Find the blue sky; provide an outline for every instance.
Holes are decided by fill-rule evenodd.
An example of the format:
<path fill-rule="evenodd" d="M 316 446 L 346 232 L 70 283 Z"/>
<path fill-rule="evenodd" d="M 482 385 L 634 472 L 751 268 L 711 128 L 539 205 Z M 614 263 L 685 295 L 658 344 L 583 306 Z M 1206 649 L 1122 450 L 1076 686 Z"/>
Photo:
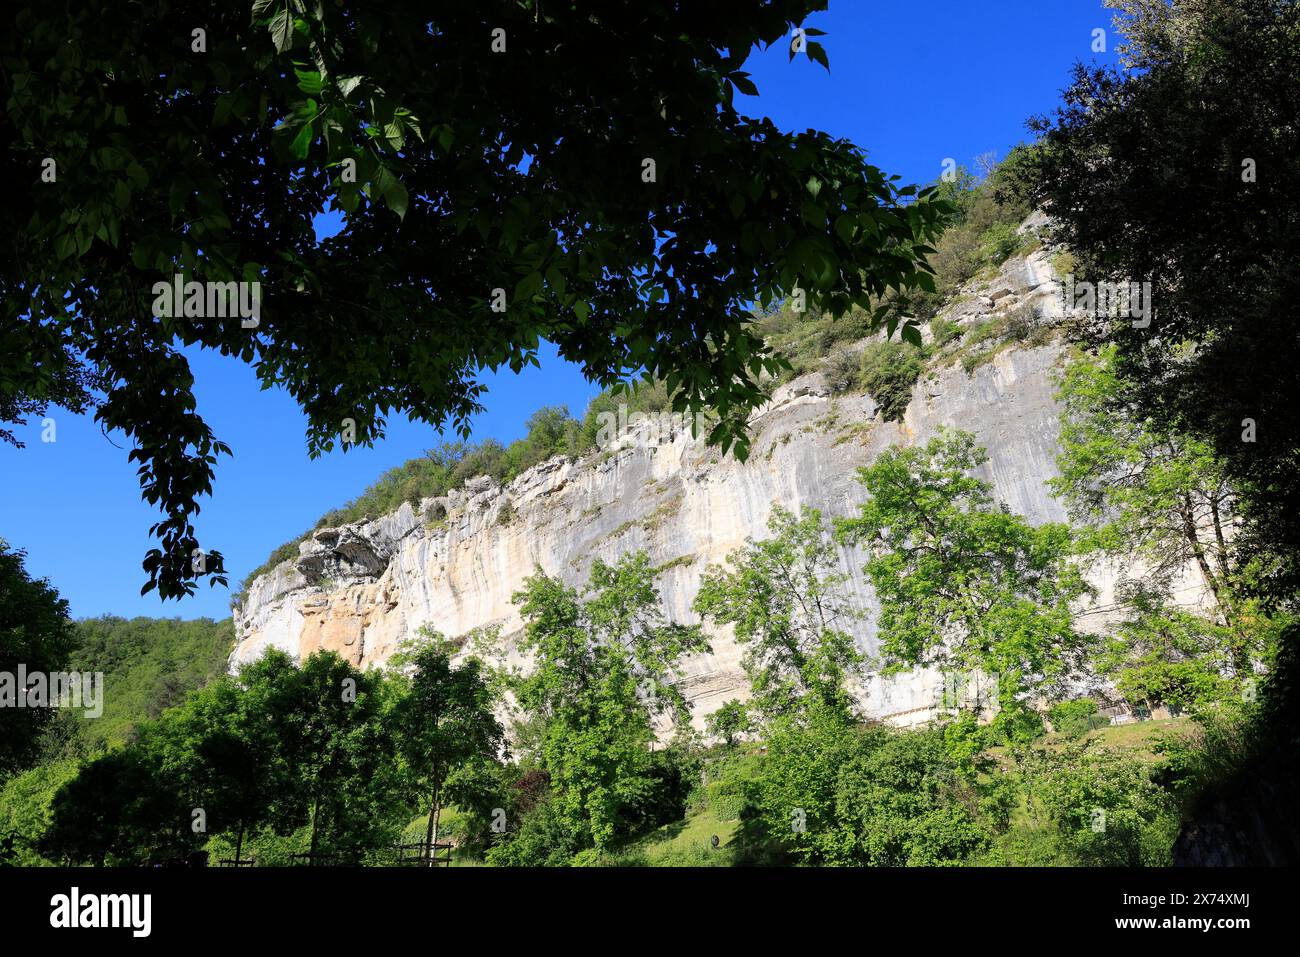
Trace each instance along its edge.
<path fill-rule="evenodd" d="M 738 97 L 740 109 L 769 116 L 786 130 L 816 128 L 852 140 L 867 151 L 871 162 L 909 182 L 932 182 L 949 156 L 966 165 L 986 150 L 1002 154 L 1026 137 L 1025 119 L 1053 109 L 1074 60 L 1114 60 L 1110 16 L 1098 0 L 1001 0 L 991 3 L 921 0 L 899 5 L 853 0 L 832 0 L 830 11 L 812 16 L 806 25 L 824 30 L 831 73 L 801 57 L 789 63 L 784 48 L 755 53 L 747 67 L 761 91 L 758 99 Z M 204 584 L 193 598 L 163 603 L 154 595 L 140 597 L 141 559 L 152 543 L 146 532 L 158 514 L 142 502 L 127 442 L 121 435 L 104 436 L 91 419 L 52 409 L 57 441 L 43 444 L 39 419 L 18 432 L 27 448 L 0 447 L 0 537 L 28 552 L 27 569 L 37 577 L 47 577 L 69 601 L 74 617 L 104 614 L 225 617 L 229 591 Z M 234 452 L 218 465 L 214 492 L 196 521 L 201 542 L 224 553 L 232 588 L 274 548 L 312 526 L 322 513 L 360 494 L 381 472 L 421 453 L 441 440 L 430 426 L 391 419 L 387 438 L 374 448 L 337 452 L 312 462 L 305 453 L 305 417 L 286 393 L 261 390 L 252 370 L 235 360 L 191 351 L 199 411 Z M 488 375 L 487 410 L 474 421 L 475 438 L 518 438 L 529 414 L 541 405 L 566 404 L 577 415 L 596 391 L 574 367 L 544 350 L 539 369 Z M 1092 30 L 1106 28 L 1109 53 L 1094 55 Z"/>

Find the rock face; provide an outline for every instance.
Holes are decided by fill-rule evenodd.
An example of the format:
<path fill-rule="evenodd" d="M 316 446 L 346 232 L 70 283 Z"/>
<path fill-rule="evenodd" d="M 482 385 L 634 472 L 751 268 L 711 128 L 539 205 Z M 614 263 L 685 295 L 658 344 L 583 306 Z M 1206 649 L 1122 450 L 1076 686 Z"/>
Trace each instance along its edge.
<path fill-rule="evenodd" d="M 552 459 L 502 487 L 485 477 L 415 510 L 409 504 L 375 521 L 318 531 L 301 546 L 301 556 L 252 581 L 245 606 L 235 614 L 239 639 L 231 667 L 273 646 L 303 657 L 319 648 L 335 650 L 358 666 L 384 662 L 402 639 L 426 625 L 453 637 L 480 626 L 499 625 L 506 638 L 522 627 L 510 597 L 536 568 L 576 586 L 586 581 L 593 558 L 612 560 L 641 548 L 664 570 L 658 582 L 666 613 L 673 621 L 694 622 L 691 606 L 704 570 L 752 537 L 763 537 L 774 502 L 792 510 L 811 505 L 832 516 L 852 514 L 865 495 L 855 473 L 890 445 L 924 443 L 943 426 L 972 431 L 989 452 L 983 471 L 1001 502 L 1036 523 L 1066 519 L 1043 482 L 1054 475 L 1059 429 L 1052 376 L 1061 354 L 1059 345 L 1005 349 L 968 373 L 955 361 L 919 381 L 902 423 L 883 423 L 869 395 L 832 395 L 819 373 L 783 385 L 753 422 L 755 434 L 747 464 L 719 454 L 681 428 L 655 421 L 636 423 L 611 447 L 577 461 Z M 1060 315 L 1059 291 L 1045 253 L 1010 260 L 996 276 L 949 308 L 948 316 L 965 327 L 1028 302 L 1044 323 Z M 725 634 L 712 636 L 713 652 L 688 661 L 684 688 L 697 720 L 730 698 L 748 696 L 736 644 Z M 872 679 L 863 693 L 867 711 L 901 724 L 928 719 L 937 681 L 934 675 L 919 674 L 889 681 Z M 861 571 L 865 556 L 844 548 L 839 555 L 852 602 L 868 613 L 854 626 L 857 642 L 870 654 L 876 650 L 874 599 Z"/>

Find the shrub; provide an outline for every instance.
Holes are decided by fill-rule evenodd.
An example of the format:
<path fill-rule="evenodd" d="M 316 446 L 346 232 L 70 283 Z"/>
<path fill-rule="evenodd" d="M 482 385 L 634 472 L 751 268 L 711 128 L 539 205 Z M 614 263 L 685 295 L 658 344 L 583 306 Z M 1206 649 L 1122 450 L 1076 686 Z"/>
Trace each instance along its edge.
<path fill-rule="evenodd" d="M 924 367 L 923 354 L 913 346 L 895 341 L 884 341 L 870 344 L 861 355 L 860 383 L 875 400 L 885 421 L 901 420 L 911 399 L 914 386 Z"/>
<path fill-rule="evenodd" d="M 851 390 L 858 384 L 859 376 L 859 360 L 855 354 L 845 349 L 840 349 L 830 354 L 823 367 L 823 373 L 832 392 L 836 394 Z"/>
<path fill-rule="evenodd" d="M 962 336 L 962 330 L 959 324 L 951 320 L 936 317 L 930 321 L 930 328 L 932 336 L 932 347 L 937 349 L 942 347 Z"/>
<path fill-rule="evenodd" d="M 1017 231 L 1016 225 L 1008 222 L 997 222 L 988 227 L 979 237 L 979 256 L 982 262 L 994 266 L 999 265 L 1020 248 L 1024 239 Z"/>
<path fill-rule="evenodd" d="M 1023 343 L 1030 339 L 1038 328 L 1038 319 L 1036 311 L 1032 305 L 1026 303 L 1018 306 L 1009 313 L 1005 320 L 1005 339 Z"/>
<path fill-rule="evenodd" d="M 501 526 L 508 526 L 514 523 L 517 518 L 517 513 L 511 501 L 507 500 L 498 511 L 496 519 L 496 523 Z"/>
<path fill-rule="evenodd" d="M 1098 709 L 1095 700 L 1088 698 L 1083 698 L 1058 703 L 1049 708 L 1049 719 L 1055 731 L 1072 740 L 1080 738 L 1093 728 L 1093 718 L 1097 716 Z"/>
<path fill-rule="evenodd" d="M 738 820 L 742 816 L 748 806 L 744 780 L 736 777 L 726 777 L 719 780 L 711 781 L 705 788 L 707 806 L 720 821 Z"/>

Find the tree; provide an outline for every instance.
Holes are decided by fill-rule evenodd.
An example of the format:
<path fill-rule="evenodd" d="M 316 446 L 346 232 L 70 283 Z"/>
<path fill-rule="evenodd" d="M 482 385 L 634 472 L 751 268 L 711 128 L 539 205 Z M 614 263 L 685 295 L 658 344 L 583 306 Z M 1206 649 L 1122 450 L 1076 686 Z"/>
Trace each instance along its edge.
<path fill-rule="evenodd" d="M 560 4 L 308 4 L 300 0 L 264 0 L 217 8 L 187 0 L 112 1 L 84 10 L 24 1 L 0 46 L 5 68 L 0 138 L 8 181 L 24 184 L 1 214 L 0 410 L 15 415 L 82 398 L 65 384 L 86 372 L 98 383 L 96 420 L 132 440 L 144 498 L 163 513 L 143 567 L 163 598 L 190 593 L 200 577 L 225 582 L 219 549 L 195 561 L 197 498 L 211 492 L 214 463 L 230 451 L 197 412 L 186 349 L 212 349 L 251 364 L 264 385 L 286 388 L 307 413 L 310 454 L 378 439 L 394 410 L 466 433 L 484 392 L 482 371 L 534 363 L 543 337 L 603 386 L 646 372 L 664 379 L 679 411 L 716 410 L 712 440 L 746 455 L 745 418 L 766 397 L 761 377 L 783 367 L 754 329 L 750 309 L 802 288 L 809 306 L 838 316 L 894 288 L 933 287 L 925 258 L 949 206 L 867 164 L 859 147 L 814 130 L 791 134 L 736 110 L 732 94 L 757 92 L 743 66 L 753 47 L 786 42 L 819 0 L 749 0 L 703 8 L 661 3 L 591 9 Z M 165 292 L 176 277 L 206 285 L 178 311 Z M 333 210 L 342 217 L 341 232 L 318 240 L 315 217 Z M 827 66 L 824 48 L 811 38 L 807 58 Z M 901 319 L 879 315 L 892 334 Z"/>
<path fill-rule="evenodd" d="M 586 597 L 538 570 L 514 597 L 526 625 L 519 649 L 534 660 L 529 673 L 513 673 L 508 684 L 522 712 L 541 723 L 536 759 L 549 776 L 552 793 L 547 813 L 556 817 L 549 825 L 564 826 L 578 847 L 607 848 L 658 785 L 650 747 L 655 737 L 653 719 L 660 715 L 681 723 L 690 713 L 684 697 L 675 685 L 682 657 L 709 648 L 698 628 L 664 623 L 649 558 L 642 551 L 625 557 L 613 566 L 595 560 Z M 503 851 L 504 859 L 519 862 L 512 852 Z"/>
<path fill-rule="evenodd" d="M 858 614 L 837 594 L 847 577 L 832 570 L 836 567 L 835 545 L 817 509 L 805 509 L 799 517 L 775 505 L 767 526 L 773 537 L 760 541 L 748 540 L 745 546 L 728 556 L 726 565 L 707 569 L 693 607 L 706 619 L 720 625 L 734 625 L 735 640 L 746 649 L 741 662 L 751 682 L 753 708 L 765 720 L 801 709 L 807 695 L 847 714 L 852 706 L 846 682 L 860 671 L 864 660 L 853 640 L 841 627 Z"/>
<path fill-rule="evenodd" d="M 993 501 L 988 483 L 969 474 L 988 459 L 971 434 L 947 430 L 922 447 L 890 448 L 858 474 L 871 496 L 857 517 L 836 522 L 842 540 L 864 546 L 871 555 L 864 569 L 880 602 L 879 633 L 887 672 L 922 666 L 935 666 L 996 676 L 999 711 L 993 728 L 1011 735 L 1040 726 L 1024 699 L 1031 693 L 1053 693 L 1054 686 L 1081 666 L 1088 642 L 1074 628 L 1071 603 L 1089 590 L 1072 556 L 1074 544 L 1069 527 L 1055 522 L 1036 527 Z"/>
<path fill-rule="evenodd" d="M 434 864 L 433 846 L 437 842 L 439 822 L 444 799 L 444 787 L 449 776 L 476 759 L 494 759 L 502 747 L 504 733 L 492 710 L 496 696 L 482 675 L 480 662 L 472 658 L 454 667 L 444 639 L 435 632 L 415 648 L 404 651 L 395 662 L 400 666 L 413 666 L 413 672 L 406 680 L 406 685 L 392 712 L 398 753 L 402 754 L 408 786 L 428 803 L 428 819 L 425 844 L 429 847 L 429 866 Z"/>
<path fill-rule="evenodd" d="M 272 818 L 282 831 L 302 822 L 310 826 L 309 859 L 314 862 L 322 850 L 355 860 L 364 851 L 386 845 L 397 827 L 393 816 L 401 812 L 390 726 L 385 717 L 392 690 L 377 672 L 357 670 L 333 652 L 315 652 L 299 666 L 281 652 L 272 650 L 240 670 L 239 680 L 245 689 L 249 717 L 262 723 L 277 746 L 275 774 L 284 788 L 272 809 Z"/>
<path fill-rule="evenodd" d="M 725 703 L 709 715 L 706 720 L 706 728 L 711 735 L 722 738 L 727 749 L 732 750 L 738 737 L 752 729 L 752 724 L 746 707 L 743 702 L 734 699 Z"/>
<path fill-rule="evenodd" d="M 141 795 L 155 796 L 161 792 L 136 750 L 123 749 L 108 753 L 89 762 L 56 792 L 50 804 L 50 822 L 38 844 L 41 853 L 53 859 L 73 863 L 89 862 L 95 866 L 144 864 L 156 845 L 156 821 L 146 821 L 138 809 Z"/>
<path fill-rule="evenodd" d="M 76 642 L 74 626 L 69 618 L 67 603 L 45 579 L 33 580 L 24 567 L 25 552 L 11 550 L 7 543 L 0 539 L 0 672 L 10 683 L 7 693 L 15 697 L 0 708 L 0 780 L 30 764 L 39 751 L 41 738 L 56 713 L 53 708 L 27 706 L 25 698 L 26 689 L 17 687 L 20 664 L 30 674 L 49 674 L 63 669 Z"/>
<path fill-rule="evenodd" d="M 815 702 L 802 716 L 782 716 L 774 724 L 754 794 L 758 819 L 763 835 L 784 845 L 800 862 L 816 865 L 853 866 L 929 866 L 960 863 L 988 844 L 992 827 L 971 810 L 977 803 L 975 787 L 963 780 L 946 750 L 941 730 L 899 731 L 879 725 L 864 726 L 847 719 L 843 713 Z"/>
<path fill-rule="evenodd" d="M 1137 571 L 1146 583 L 1164 590 L 1193 561 L 1211 592 L 1223 623 L 1233 624 L 1239 575 L 1229 544 L 1238 531 L 1234 496 L 1212 448 L 1205 441 L 1137 419 L 1114 367 L 1116 349 L 1113 345 L 1103 348 L 1097 357 L 1079 356 L 1064 369 L 1057 397 L 1062 404 L 1061 450 L 1056 459 L 1061 474 L 1047 483 L 1069 508 L 1072 518 L 1094 530 L 1092 543 L 1109 555 L 1121 559 L 1126 571 Z"/>
<path fill-rule="evenodd" d="M 1300 362 L 1294 330 L 1300 318 L 1300 228 L 1300 129 L 1285 120 L 1300 95 L 1300 5 L 1292 0 L 1264 4 L 1255 0 L 1110 0 L 1124 41 L 1122 69 L 1077 67 L 1061 108 L 1031 125 L 1041 137 L 1008 187 L 1055 219 L 1055 235 L 1075 255 L 1080 279 L 1151 283 L 1149 323 L 1102 310 L 1080 317 L 1079 331 L 1090 343 L 1115 343 L 1116 373 L 1140 422 L 1152 421 L 1160 434 L 1183 433 L 1213 450 L 1236 494 L 1245 527 L 1236 544 L 1284 563 L 1255 584 L 1274 599 L 1289 598 L 1300 582 L 1300 485 L 1293 480 L 1300 465 Z"/>
<path fill-rule="evenodd" d="M 177 742 L 178 762 L 187 767 L 197 805 L 205 808 L 209 835 L 234 832 L 234 858 L 240 861 L 245 839 L 273 819 L 273 809 L 285 790 L 292 786 L 276 756 L 283 745 L 270 734 L 271 726 L 252 705 L 255 699 L 235 681 L 225 676 L 189 696 L 183 706 L 167 714 L 169 719 L 184 730 Z"/>
<path fill-rule="evenodd" d="M 1058 394 L 1062 407 L 1061 451 L 1057 459 L 1060 475 L 1048 483 L 1085 529 L 1083 545 L 1118 561 L 1127 578 L 1117 585 L 1117 598 L 1127 613 L 1098 660 L 1102 672 L 1118 680 L 1121 692 L 1131 699 L 1185 705 L 1213 700 L 1253 676 L 1257 665 L 1268 661 L 1280 623 L 1250 591 L 1264 564 L 1258 555 L 1246 563 L 1235 546 L 1240 530 L 1235 496 L 1217 456 L 1207 442 L 1150 420 L 1140 420 L 1115 369 L 1115 346 L 1104 346 L 1095 357 L 1080 355 L 1064 369 Z M 1194 562 L 1213 600 L 1211 617 L 1169 607 L 1170 585 Z"/>

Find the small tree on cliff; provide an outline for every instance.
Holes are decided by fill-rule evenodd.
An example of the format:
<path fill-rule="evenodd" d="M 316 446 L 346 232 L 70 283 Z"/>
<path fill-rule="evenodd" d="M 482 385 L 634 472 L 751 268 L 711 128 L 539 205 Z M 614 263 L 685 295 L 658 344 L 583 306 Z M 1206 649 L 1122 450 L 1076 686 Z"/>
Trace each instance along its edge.
<path fill-rule="evenodd" d="M 393 711 L 397 749 L 404 759 L 405 783 L 428 808 L 426 841 L 433 866 L 432 846 L 437 839 L 446 782 L 453 772 L 477 758 L 495 758 L 502 749 L 504 733 L 492 710 L 497 698 L 482 672 L 481 663 L 472 657 L 459 666 L 452 665 L 449 646 L 441 634 L 424 632 L 425 640 L 395 656 L 395 664 L 415 666 L 413 672 L 404 679 L 406 686 Z"/>

